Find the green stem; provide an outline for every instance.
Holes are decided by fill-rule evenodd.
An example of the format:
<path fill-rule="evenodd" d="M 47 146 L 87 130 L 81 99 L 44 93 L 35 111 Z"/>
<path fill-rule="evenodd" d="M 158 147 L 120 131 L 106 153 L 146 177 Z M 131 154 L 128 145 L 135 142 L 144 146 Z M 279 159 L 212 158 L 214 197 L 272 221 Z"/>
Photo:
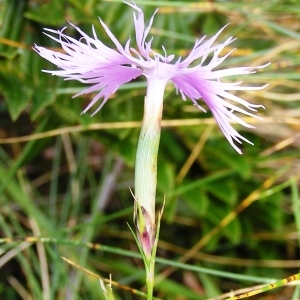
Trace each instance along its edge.
<path fill-rule="evenodd" d="M 163 105 L 163 96 L 167 81 L 166 79 L 161 79 L 148 77 L 147 91 L 144 103 L 144 113 L 142 126 L 139 138 L 136 156 L 135 177 L 135 197 L 138 203 L 136 211 L 137 225 L 137 233 L 139 237 L 140 248 L 143 254 L 146 272 L 147 296 L 147 300 L 152 300 L 154 284 L 154 273 L 157 242 L 157 235 L 155 223 L 155 205 L 157 178 L 157 159 L 161 129 L 161 124 Z"/>
<path fill-rule="evenodd" d="M 143 207 L 148 213 L 151 219 L 152 224 L 155 224 L 155 203 L 157 179 L 157 157 L 160 138 L 163 103 L 163 96 L 167 80 L 152 79 L 148 79 L 147 90 L 144 106 L 144 113 L 142 126 L 139 138 L 136 156 L 135 177 L 135 196 L 141 207 Z"/>
<path fill-rule="evenodd" d="M 154 275 L 155 259 L 152 259 L 149 263 L 149 268 L 147 270 L 147 276 L 146 280 L 147 288 L 147 300 L 152 300 L 153 296 L 154 282 Z"/>

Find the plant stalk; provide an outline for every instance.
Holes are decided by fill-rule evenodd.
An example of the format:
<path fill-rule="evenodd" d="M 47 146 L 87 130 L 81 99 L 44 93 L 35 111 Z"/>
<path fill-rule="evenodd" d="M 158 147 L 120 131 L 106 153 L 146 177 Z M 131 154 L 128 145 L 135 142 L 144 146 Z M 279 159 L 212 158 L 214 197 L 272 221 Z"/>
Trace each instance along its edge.
<path fill-rule="evenodd" d="M 149 78 L 147 86 L 147 92 L 144 103 L 144 112 L 143 121 L 138 143 L 136 156 L 135 175 L 135 196 L 141 207 L 143 207 L 148 213 L 153 224 L 155 224 L 155 203 L 157 179 L 157 157 L 159 145 L 161 129 L 161 124 L 163 105 L 163 96 L 167 80 Z"/>
<path fill-rule="evenodd" d="M 161 129 L 161 123 L 163 107 L 163 97 L 165 88 L 167 83 L 167 79 L 161 79 L 148 77 L 147 91 L 144 103 L 144 115 L 137 148 L 135 172 L 135 198 L 138 203 L 135 207 L 136 223 L 138 239 L 144 260 L 146 272 L 147 300 L 152 300 L 153 295 L 155 267 L 155 261 L 158 233 L 156 232 L 155 217 L 155 208 L 157 177 L 157 160 Z"/>

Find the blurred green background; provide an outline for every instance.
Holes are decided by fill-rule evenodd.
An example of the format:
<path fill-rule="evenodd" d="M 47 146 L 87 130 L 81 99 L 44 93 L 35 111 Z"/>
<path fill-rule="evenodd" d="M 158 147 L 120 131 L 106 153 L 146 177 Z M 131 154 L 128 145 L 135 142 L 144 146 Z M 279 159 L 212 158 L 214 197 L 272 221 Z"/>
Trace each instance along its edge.
<path fill-rule="evenodd" d="M 0 0 L 0 269 L 0 299 L 104 299 L 97 279 L 62 260 L 62 256 L 102 277 L 111 278 L 124 286 L 143 291 L 145 285 L 143 263 L 138 257 L 134 240 L 127 226 L 127 221 L 132 227 L 133 200 L 128 188 L 133 186 L 135 154 L 145 92 L 145 80 L 141 78 L 122 87 L 95 116 L 80 114 L 93 95 L 71 98 L 84 87 L 79 82 L 65 81 L 40 71 L 57 68 L 38 56 L 31 48 L 35 44 L 59 50 L 58 45 L 43 34 L 43 28 L 61 29 L 67 25 L 66 33 L 78 39 L 78 34 L 67 22 L 73 23 L 89 34 L 93 23 L 100 41 L 113 46 L 99 22 L 99 17 L 105 22 L 123 45 L 131 35 L 134 47 L 133 10 L 120 1 L 80 0 Z M 300 136 L 299 80 L 300 60 L 300 0 L 238 1 L 213 1 L 135 1 L 143 9 L 148 20 L 155 9 L 159 8 L 150 35 L 154 36 L 153 47 L 162 53 L 162 45 L 167 49 L 167 53 L 182 57 L 188 54 L 196 38 L 214 35 L 220 28 L 229 23 L 219 38 L 219 43 L 232 35 L 238 38 L 231 46 L 237 48 L 221 67 L 256 66 L 269 62 L 273 64 L 257 73 L 233 79 L 249 86 L 269 84 L 263 91 L 239 92 L 239 96 L 251 102 L 266 106 L 258 113 L 264 120 L 246 119 L 257 128 L 250 131 L 236 127 L 245 137 L 254 142 L 254 146 L 242 144 L 243 155 L 236 154 L 215 123 L 210 113 L 206 114 L 191 105 L 191 101 L 184 102 L 171 85 L 167 88 L 163 115 L 164 125 L 159 152 L 157 210 L 161 208 L 164 196 L 166 200 L 158 251 L 157 274 L 166 276 L 155 288 L 155 295 L 161 299 L 226 299 L 224 293 L 296 274 L 300 268 L 299 250 L 300 212 L 299 206 Z M 282 288 L 255 299 L 297 299 L 298 290 L 291 286 Z M 115 299 L 143 299 L 133 292 L 114 286 Z M 43 237 L 38 243 L 28 237 Z M 99 245 L 88 247 L 87 242 Z"/>

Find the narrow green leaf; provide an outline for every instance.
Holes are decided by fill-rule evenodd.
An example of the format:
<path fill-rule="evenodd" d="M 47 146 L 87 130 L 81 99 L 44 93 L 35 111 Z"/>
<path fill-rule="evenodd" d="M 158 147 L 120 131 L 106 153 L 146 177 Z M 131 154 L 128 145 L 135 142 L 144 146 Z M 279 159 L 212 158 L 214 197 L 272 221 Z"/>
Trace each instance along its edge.
<path fill-rule="evenodd" d="M 3 9 L 3 14 L 0 16 L 3 18 L 0 22 L 0 38 L 4 38 L 8 40 L 16 41 L 20 41 L 20 37 L 21 33 L 24 28 L 24 22 L 23 15 L 25 8 L 26 4 L 26 0 L 8 0 L 5 5 Z M 11 59 L 17 54 L 18 50 L 17 48 L 6 45 L 0 43 L 0 55 L 5 57 Z"/>
<path fill-rule="evenodd" d="M 44 4 L 35 6 L 30 10 L 25 13 L 25 17 L 29 19 L 37 22 L 42 24 L 53 25 L 57 26 L 58 25 L 63 25 L 66 21 L 66 17 L 64 14 L 64 8 L 66 4 L 66 0 L 53 0 Z"/>
<path fill-rule="evenodd" d="M 28 104 L 34 92 L 24 84 L 24 81 L 10 74 L 6 74 L 0 73 L 0 90 L 3 94 L 5 98 L 8 109 L 12 119 L 15 121 L 26 107 Z"/>

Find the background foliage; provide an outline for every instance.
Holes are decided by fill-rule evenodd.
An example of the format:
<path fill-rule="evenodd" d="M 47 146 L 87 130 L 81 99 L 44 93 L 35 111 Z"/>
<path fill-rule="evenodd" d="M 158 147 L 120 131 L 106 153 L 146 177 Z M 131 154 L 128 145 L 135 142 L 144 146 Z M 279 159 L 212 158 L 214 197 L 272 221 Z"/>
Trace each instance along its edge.
<path fill-rule="evenodd" d="M 128 188 L 133 184 L 134 160 L 145 91 L 145 82 L 140 80 L 126 85 L 94 116 L 80 114 L 93 95 L 71 99 L 82 87 L 79 82 L 65 81 L 40 71 L 56 68 L 42 59 L 31 49 L 34 43 L 55 49 L 58 45 L 42 34 L 44 27 L 59 29 L 68 25 L 66 32 L 76 38 L 76 32 L 67 22 L 75 24 L 89 34 L 93 23 L 101 40 L 112 45 L 98 21 L 100 16 L 123 44 L 133 32 L 132 10 L 120 1 L 81 0 L 0 0 L 0 218 L 0 233 L 2 238 L 15 238 L 11 241 L 2 239 L 0 263 L 0 299 L 103 299 L 98 280 L 62 260 L 62 256 L 107 279 L 110 273 L 118 283 L 143 291 L 144 273 L 141 260 L 136 255 L 135 243 L 126 223 L 131 223 L 133 200 Z M 245 85 L 270 83 L 264 91 L 240 93 L 241 97 L 253 103 L 262 103 L 266 109 L 259 112 L 263 120 L 248 120 L 256 125 L 256 130 L 244 132 L 244 128 L 238 129 L 256 145 L 242 145 L 244 155 L 238 155 L 226 141 L 209 113 L 205 114 L 191 105 L 189 101 L 183 102 L 170 85 L 165 95 L 164 124 L 159 155 L 158 210 L 166 194 L 166 205 L 161 228 L 161 239 L 158 252 L 157 274 L 168 276 L 156 285 L 156 293 L 160 299 L 225 299 L 222 293 L 297 273 L 299 269 L 299 227 L 295 221 L 299 216 L 298 184 L 300 163 L 299 142 L 299 86 L 300 6 L 298 0 L 246 1 L 219 1 L 135 1 L 144 9 L 147 19 L 159 7 L 151 33 L 154 37 L 153 45 L 160 52 L 163 44 L 169 54 L 186 55 L 197 37 L 204 35 L 212 36 L 220 27 L 230 23 L 218 41 L 233 35 L 238 38 L 233 45 L 238 48 L 222 66 L 247 65 L 255 66 L 271 61 L 272 65 L 257 74 L 231 80 L 243 80 Z M 293 288 L 287 287 L 270 294 L 269 299 L 292 299 Z M 114 288 L 117 299 L 135 299 L 139 297 L 121 288 Z M 34 243 L 30 236 L 49 238 L 41 243 Z M 92 249 L 86 246 L 88 242 L 101 244 L 102 248 Z"/>

